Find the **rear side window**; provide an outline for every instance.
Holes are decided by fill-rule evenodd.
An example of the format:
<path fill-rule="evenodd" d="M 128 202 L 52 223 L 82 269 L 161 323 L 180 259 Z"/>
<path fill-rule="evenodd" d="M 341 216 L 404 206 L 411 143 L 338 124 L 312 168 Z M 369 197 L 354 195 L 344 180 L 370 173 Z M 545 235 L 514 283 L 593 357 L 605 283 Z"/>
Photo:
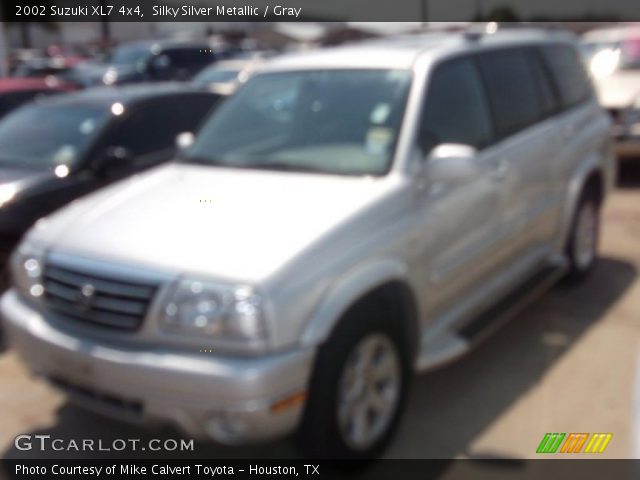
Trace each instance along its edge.
<path fill-rule="evenodd" d="M 558 112 L 561 108 L 558 98 L 547 67 L 544 63 L 540 53 L 534 49 L 527 50 L 527 59 L 530 65 L 532 77 L 538 88 L 541 109 L 544 115 L 548 116 Z"/>
<path fill-rule="evenodd" d="M 436 67 L 432 75 L 423 112 L 419 135 L 420 147 L 426 155 L 436 146 L 445 143 L 458 143 L 481 148 L 490 143 L 492 136 L 490 111 L 486 99 L 481 79 L 475 64 L 471 59 L 466 58 L 448 62 Z"/>
<path fill-rule="evenodd" d="M 590 97 L 591 93 L 591 86 L 583 63 L 579 55 L 577 50 L 568 45 L 557 44 L 541 47 L 541 51 L 544 58 L 548 65 L 559 94 L 561 103 L 563 108 L 568 108 L 578 104 Z"/>
<path fill-rule="evenodd" d="M 512 49 L 487 53 L 479 55 L 479 63 L 486 84 L 490 102 L 493 111 L 497 134 L 503 136 L 516 132 L 538 121 L 543 115 L 540 94 L 524 49 Z"/>

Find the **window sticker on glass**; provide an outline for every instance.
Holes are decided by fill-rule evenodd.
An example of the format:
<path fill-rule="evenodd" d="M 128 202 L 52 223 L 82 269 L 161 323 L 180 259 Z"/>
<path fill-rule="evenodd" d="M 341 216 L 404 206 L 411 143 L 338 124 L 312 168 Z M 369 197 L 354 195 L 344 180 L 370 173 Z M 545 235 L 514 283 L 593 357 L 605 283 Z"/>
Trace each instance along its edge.
<path fill-rule="evenodd" d="M 380 125 L 385 123 L 389 115 L 391 108 L 389 104 L 385 103 L 379 103 L 373 110 L 370 117 L 370 122 L 377 125 Z"/>
<path fill-rule="evenodd" d="M 68 145 L 64 145 L 57 150 L 53 157 L 53 163 L 56 165 L 67 164 L 71 163 L 75 159 L 76 153 L 76 149 L 72 146 Z"/>
<path fill-rule="evenodd" d="M 386 154 L 393 140 L 393 129 L 382 127 L 375 127 L 368 130 L 366 138 L 366 150 L 367 154 L 377 156 Z"/>
<path fill-rule="evenodd" d="M 91 134 L 94 130 L 96 126 L 96 121 L 93 119 L 88 119 L 84 121 L 81 124 L 79 129 L 82 134 L 87 135 Z"/>

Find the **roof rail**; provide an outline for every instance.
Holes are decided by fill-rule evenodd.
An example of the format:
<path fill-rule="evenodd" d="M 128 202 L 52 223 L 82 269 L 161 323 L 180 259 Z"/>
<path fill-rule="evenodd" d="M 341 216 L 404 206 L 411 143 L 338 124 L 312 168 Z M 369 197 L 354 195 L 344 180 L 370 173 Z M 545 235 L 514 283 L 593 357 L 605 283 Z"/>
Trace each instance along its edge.
<path fill-rule="evenodd" d="M 479 41 L 484 35 L 488 35 L 493 34 L 497 32 L 499 28 L 499 24 L 496 22 L 487 22 L 485 23 L 475 23 L 471 25 L 465 30 L 463 34 L 465 39 L 471 41 Z"/>
<path fill-rule="evenodd" d="M 550 23 L 536 22 L 532 23 L 526 22 L 485 22 L 481 23 L 474 23 L 465 29 L 463 33 L 465 39 L 469 41 L 479 41 L 484 35 L 491 35 L 501 31 L 510 30 L 527 29 L 532 30 L 545 31 L 551 33 L 570 33 L 570 31 L 565 27 L 560 24 L 554 23 Z"/>

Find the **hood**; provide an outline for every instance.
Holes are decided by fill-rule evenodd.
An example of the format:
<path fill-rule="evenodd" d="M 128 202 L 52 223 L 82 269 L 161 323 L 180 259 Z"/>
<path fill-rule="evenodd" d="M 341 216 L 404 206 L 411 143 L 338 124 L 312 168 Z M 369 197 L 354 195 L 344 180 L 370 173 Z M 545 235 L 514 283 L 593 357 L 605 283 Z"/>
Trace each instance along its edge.
<path fill-rule="evenodd" d="M 193 273 L 224 280 L 259 281 L 268 277 L 324 235 L 392 188 L 393 181 L 390 177 L 372 178 L 229 169 L 198 165 L 170 164 L 104 189 L 76 202 L 41 222 L 30 234 L 33 241 L 50 246 L 52 250 L 92 258 L 103 259 L 173 273 Z"/>
<path fill-rule="evenodd" d="M 600 101 L 603 107 L 608 108 L 628 108 L 640 94 L 640 71 L 621 71 L 605 77 L 597 78 L 595 82 Z"/>

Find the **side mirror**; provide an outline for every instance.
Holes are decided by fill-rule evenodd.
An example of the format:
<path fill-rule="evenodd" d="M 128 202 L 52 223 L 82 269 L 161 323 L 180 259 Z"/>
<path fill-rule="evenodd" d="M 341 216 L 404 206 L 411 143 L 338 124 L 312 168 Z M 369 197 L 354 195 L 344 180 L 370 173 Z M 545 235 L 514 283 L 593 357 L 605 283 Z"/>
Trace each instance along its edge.
<path fill-rule="evenodd" d="M 462 144 L 442 144 L 435 147 L 426 158 L 426 173 L 431 181 L 437 183 L 460 183 L 474 177 L 478 172 L 476 161 L 477 149 L 471 146 Z"/>
<path fill-rule="evenodd" d="M 193 143 L 195 139 L 194 133 L 190 132 L 182 132 L 176 137 L 175 144 L 179 151 L 183 151 L 190 147 Z"/>
<path fill-rule="evenodd" d="M 131 166 L 133 161 L 133 152 L 125 147 L 115 146 L 107 149 L 103 157 L 98 163 L 97 172 L 105 176 L 118 173 Z"/>

